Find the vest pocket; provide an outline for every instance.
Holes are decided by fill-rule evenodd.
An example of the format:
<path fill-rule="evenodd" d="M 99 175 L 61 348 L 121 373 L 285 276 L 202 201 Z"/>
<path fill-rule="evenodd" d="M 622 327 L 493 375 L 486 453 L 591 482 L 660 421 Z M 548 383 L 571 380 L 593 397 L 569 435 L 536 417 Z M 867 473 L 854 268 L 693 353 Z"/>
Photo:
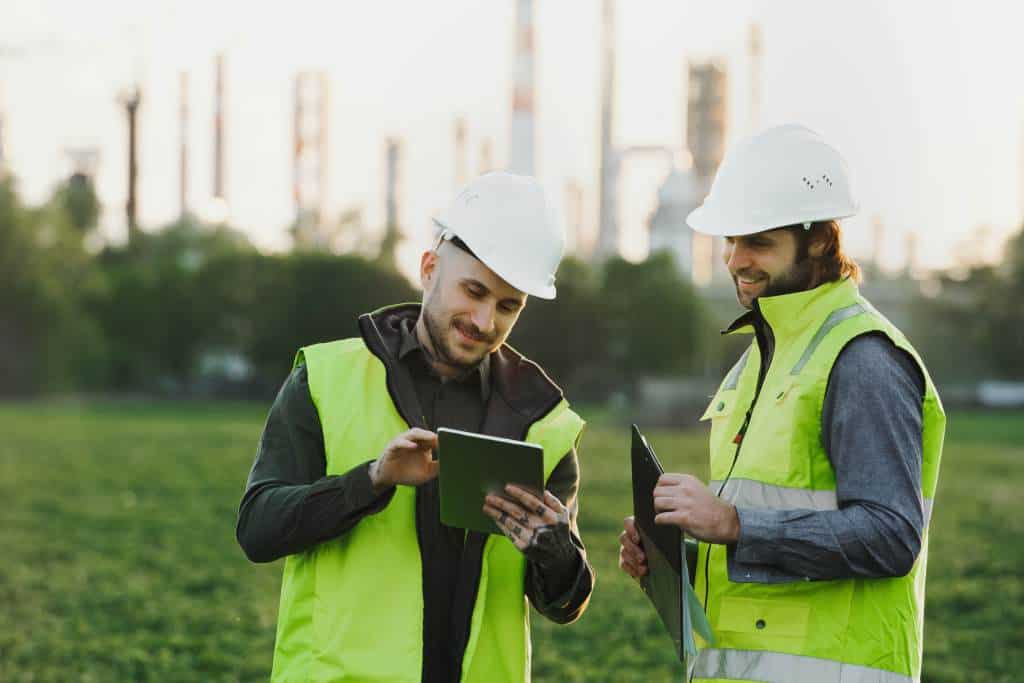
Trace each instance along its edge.
<path fill-rule="evenodd" d="M 722 634 L 723 641 L 732 647 L 755 647 L 761 649 L 788 651 L 802 646 L 806 640 L 810 609 L 809 605 L 798 601 L 779 599 L 766 600 L 726 596 L 722 598 L 716 632 Z"/>
<path fill-rule="evenodd" d="M 711 479 L 720 479 L 724 477 L 731 461 L 735 446 L 730 447 L 736 435 L 739 426 L 733 418 L 735 405 L 737 401 L 737 392 L 733 389 L 716 394 L 700 419 L 711 423 L 710 433 Z"/>

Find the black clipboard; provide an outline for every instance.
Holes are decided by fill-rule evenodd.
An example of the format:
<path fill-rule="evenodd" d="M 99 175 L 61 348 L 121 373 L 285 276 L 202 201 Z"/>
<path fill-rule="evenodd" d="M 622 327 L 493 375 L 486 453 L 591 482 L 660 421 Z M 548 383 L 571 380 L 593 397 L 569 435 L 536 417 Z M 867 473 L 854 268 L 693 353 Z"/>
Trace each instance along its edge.
<path fill-rule="evenodd" d="M 698 655 L 693 633 L 695 628 L 706 641 L 713 644 L 714 640 L 702 608 L 691 586 L 692 569 L 688 566 L 685 536 L 678 527 L 667 525 L 656 525 L 653 492 L 664 470 L 650 445 L 634 423 L 632 427 L 631 466 L 632 474 L 634 520 L 647 560 L 648 572 L 640 581 L 641 587 L 653 605 L 674 644 L 679 661 L 686 667 L 689 659 Z"/>

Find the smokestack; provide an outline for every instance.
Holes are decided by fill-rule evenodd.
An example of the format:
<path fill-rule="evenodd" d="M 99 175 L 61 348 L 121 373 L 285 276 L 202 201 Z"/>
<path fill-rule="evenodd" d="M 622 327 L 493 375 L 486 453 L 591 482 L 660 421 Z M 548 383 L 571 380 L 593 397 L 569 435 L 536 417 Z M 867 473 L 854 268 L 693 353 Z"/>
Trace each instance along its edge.
<path fill-rule="evenodd" d="M 225 172 L 224 165 L 225 125 L 224 121 L 225 103 L 225 55 L 221 53 L 215 57 L 215 84 L 214 107 L 214 159 L 213 196 L 215 200 L 225 200 Z"/>
<path fill-rule="evenodd" d="M 399 168 L 401 149 L 401 142 L 396 138 L 389 137 L 386 141 L 385 211 L 385 234 L 382 241 L 379 258 L 383 263 L 394 266 L 396 262 L 396 252 L 400 237 L 398 221 L 398 200 Z"/>
<path fill-rule="evenodd" d="M 325 216 L 327 184 L 327 164 L 329 93 L 329 84 L 326 73 L 306 71 L 295 75 L 294 86 L 293 195 L 296 213 L 296 241 L 299 246 L 310 248 L 323 248 L 327 246 L 325 236 L 321 234 Z"/>
<path fill-rule="evenodd" d="M 760 129 L 761 89 L 761 72 L 762 44 L 762 36 L 760 27 L 757 23 L 753 23 L 750 28 L 749 41 L 748 45 L 750 62 L 750 85 L 751 89 L 750 112 L 750 133 L 752 134 Z"/>
<path fill-rule="evenodd" d="M 565 182 L 565 212 L 569 231 L 572 241 L 571 250 L 577 254 L 582 253 L 583 241 L 582 237 L 583 221 L 583 191 L 579 182 L 573 178 Z"/>
<path fill-rule="evenodd" d="M 876 272 L 881 273 L 882 269 L 882 261 L 884 250 L 884 243 L 885 227 L 880 215 L 875 214 L 872 219 L 872 233 L 871 260 Z"/>
<path fill-rule="evenodd" d="M 137 192 L 138 162 L 137 145 L 138 141 L 137 118 L 138 108 L 141 102 L 141 94 L 140 87 L 136 84 L 133 88 L 122 96 L 122 103 L 125 108 L 128 126 L 128 195 L 126 205 L 126 214 L 129 244 L 137 241 L 138 232 L 137 211 Z"/>
<path fill-rule="evenodd" d="M 533 0 L 517 0 L 516 12 L 515 64 L 509 156 L 509 170 L 515 173 L 534 176 L 534 47 L 533 24 Z"/>
<path fill-rule="evenodd" d="M 2 91 L 0 91 L 0 181 L 6 177 L 7 169 L 7 150 L 5 144 L 5 118 L 2 95 Z"/>
<path fill-rule="evenodd" d="M 489 172 L 494 169 L 492 146 L 491 140 L 489 138 L 485 138 L 481 143 L 480 158 L 480 165 L 479 174 L 481 175 Z"/>
<path fill-rule="evenodd" d="M 920 271 L 917 236 L 914 231 L 908 231 L 905 236 L 906 251 L 905 274 L 908 279 L 912 278 Z M 983 244 L 984 240 L 979 240 L 977 244 Z"/>
<path fill-rule="evenodd" d="M 184 71 L 179 74 L 179 130 L 180 140 L 179 163 L 179 193 L 180 215 L 182 219 L 188 214 L 188 154 L 189 118 L 190 114 L 189 107 L 189 73 Z"/>
<path fill-rule="evenodd" d="M 464 119 L 460 117 L 455 121 L 454 138 L 455 162 L 455 186 L 457 191 L 466 185 L 468 181 L 467 175 L 466 154 L 466 124 Z"/>
<path fill-rule="evenodd" d="M 600 124 L 599 229 L 597 243 L 594 255 L 595 260 L 601 261 L 619 252 L 619 232 L 617 220 L 617 190 L 620 166 L 619 154 L 613 145 L 615 92 L 615 45 L 614 0 L 602 0 L 601 71 L 601 120 Z"/>

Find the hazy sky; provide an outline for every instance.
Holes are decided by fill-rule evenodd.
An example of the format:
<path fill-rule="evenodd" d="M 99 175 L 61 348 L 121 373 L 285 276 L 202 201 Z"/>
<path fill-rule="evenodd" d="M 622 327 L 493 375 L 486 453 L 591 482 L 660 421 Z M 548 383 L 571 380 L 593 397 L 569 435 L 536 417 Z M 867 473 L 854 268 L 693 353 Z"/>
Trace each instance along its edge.
<path fill-rule="evenodd" d="M 138 77 L 145 91 L 141 115 L 140 215 L 145 227 L 156 227 L 176 217 L 178 199 L 178 73 L 191 72 L 191 199 L 201 210 L 211 193 L 213 56 L 220 49 L 227 54 L 227 191 L 232 220 L 264 248 L 283 248 L 291 216 L 292 75 L 300 68 L 326 68 L 331 76 L 330 213 L 360 204 L 371 227 L 383 223 L 384 138 L 396 135 L 404 140 L 401 217 L 409 241 L 400 254 L 410 268 L 430 233 L 429 218 L 454 191 L 453 125 L 460 114 L 468 121 L 470 170 L 477 169 L 481 140 L 491 138 L 499 167 L 507 157 L 513 47 L 514 0 L 471 0 L 253 3 L 188 0 L 139 2 L 113 1 L 5 0 L 0 30 L 0 101 L 10 162 L 29 201 L 40 201 L 68 170 L 64 148 L 93 144 L 102 150 L 97 185 L 106 207 L 103 230 L 114 240 L 124 235 L 126 133 L 116 94 Z M 921 2 L 669 2 L 665 0 L 618 2 L 617 143 L 682 145 L 685 60 L 719 57 L 729 66 L 730 141 L 750 132 L 747 33 L 751 20 L 761 23 L 763 38 L 761 126 L 796 120 L 820 131 L 844 152 L 850 163 L 864 214 L 847 222 L 853 252 L 866 256 L 872 215 L 886 225 L 885 260 L 892 268 L 903 264 L 906 233 L 916 231 L 923 265 L 944 266 L 979 250 L 968 246 L 982 224 L 991 227 L 990 248 L 1020 225 L 1024 211 L 1024 83 L 1019 76 L 1024 54 L 1015 3 L 943 1 Z M 589 222 L 596 218 L 600 0 L 535 0 L 537 67 L 537 173 L 560 210 L 567 180 L 582 183 Z M 643 226 L 666 168 L 656 158 L 627 165 L 621 195 L 624 252 L 637 259 L 647 252 Z"/>

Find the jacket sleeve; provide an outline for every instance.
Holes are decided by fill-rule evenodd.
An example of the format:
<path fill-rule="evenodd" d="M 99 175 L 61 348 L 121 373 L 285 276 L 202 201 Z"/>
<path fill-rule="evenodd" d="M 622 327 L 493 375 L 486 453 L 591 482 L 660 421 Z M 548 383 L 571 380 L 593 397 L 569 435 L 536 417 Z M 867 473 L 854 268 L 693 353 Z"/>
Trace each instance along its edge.
<path fill-rule="evenodd" d="M 852 340 L 839 355 L 830 376 L 822 413 L 822 440 L 836 475 L 837 511 L 737 509 L 741 527 L 739 542 L 727 552 L 730 581 L 773 583 L 804 579 L 876 578 L 902 576 L 911 570 L 919 552 L 925 522 L 921 486 L 924 378 L 915 360 L 883 335 L 869 334 Z"/>
<path fill-rule="evenodd" d="M 562 458 L 549 477 L 546 488 L 560 500 L 569 509 L 571 539 L 578 552 L 571 562 L 562 567 L 550 568 L 546 571 L 534 562 L 527 561 L 526 593 L 528 598 L 536 610 L 550 620 L 562 624 L 571 623 L 580 617 L 588 604 L 594 583 L 594 572 L 587 559 L 586 550 L 580 537 L 577 522 L 578 506 L 579 474 L 577 454 L 574 448 Z"/>
<path fill-rule="evenodd" d="M 305 551 L 320 543 L 345 533 L 361 519 L 384 508 L 394 493 L 393 487 L 379 495 L 375 495 L 368 473 L 369 464 L 377 454 L 367 454 L 366 462 L 341 475 L 326 477 L 326 455 L 319 416 L 310 396 L 305 365 L 298 365 L 286 379 L 269 412 L 238 513 L 236 537 L 247 557 L 254 562 L 269 562 L 284 556 Z"/>

